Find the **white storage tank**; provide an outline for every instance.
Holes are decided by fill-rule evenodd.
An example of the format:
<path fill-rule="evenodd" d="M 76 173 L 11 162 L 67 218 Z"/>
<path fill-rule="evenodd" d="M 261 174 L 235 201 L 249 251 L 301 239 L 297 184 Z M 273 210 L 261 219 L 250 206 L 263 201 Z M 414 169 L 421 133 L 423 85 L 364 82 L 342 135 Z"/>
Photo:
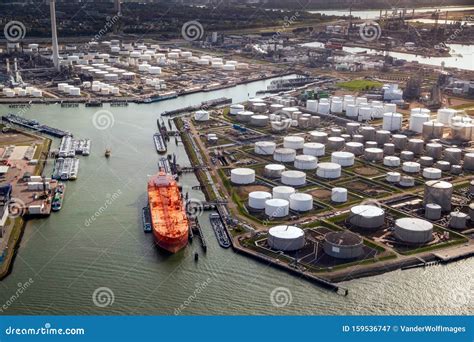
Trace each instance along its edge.
<path fill-rule="evenodd" d="M 277 178 L 281 177 L 281 173 L 286 169 L 284 165 L 278 164 L 269 164 L 265 166 L 264 171 L 264 175 L 269 178 Z"/>
<path fill-rule="evenodd" d="M 376 230 L 380 228 L 384 225 L 385 215 L 385 211 L 381 208 L 376 206 L 370 205 L 359 205 L 351 208 L 350 212 L 349 221 L 354 226 L 364 229 Z"/>
<path fill-rule="evenodd" d="M 433 225 L 428 221 L 422 219 L 407 217 L 405 218 L 397 219 L 395 222 L 394 234 L 397 239 L 401 241 L 406 243 L 417 244 L 424 244 L 431 241 L 433 232 Z"/>
<path fill-rule="evenodd" d="M 401 179 L 401 174 L 397 172 L 388 172 L 386 176 L 386 180 L 391 183 L 399 183 Z"/>
<path fill-rule="evenodd" d="M 272 189 L 273 198 L 276 199 L 283 199 L 289 201 L 291 196 L 291 195 L 295 194 L 296 191 L 295 188 L 287 186 L 277 186 Z"/>
<path fill-rule="evenodd" d="M 301 149 L 303 149 L 305 141 L 303 137 L 295 136 L 288 136 L 284 138 L 283 144 L 284 148 L 288 148 L 296 150 Z"/>
<path fill-rule="evenodd" d="M 426 168 L 424 169 L 423 170 L 423 177 L 427 179 L 440 179 L 442 176 L 442 172 L 440 169 L 434 168 Z"/>
<path fill-rule="evenodd" d="M 442 210 L 446 212 L 451 210 L 451 202 L 453 191 L 453 185 L 449 182 L 437 180 L 430 180 L 425 183 L 424 194 L 424 204 L 433 203 L 440 205 L 442 208 Z"/>
<path fill-rule="evenodd" d="M 416 162 L 404 162 L 402 166 L 402 170 L 407 173 L 416 173 L 420 172 L 421 168 L 420 164 Z"/>
<path fill-rule="evenodd" d="M 290 170 L 282 172 L 281 180 L 282 184 L 288 185 L 291 186 L 301 186 L 305 184 L 306 184 L 306 174 L 305 172 Z"/>
<path fill-rule="evenodd" d="M 345 150 L 348 152 L 352 153 L 356 156 L 359 156 L 363 154 L 364 152 L 364 146 L 362 143 L 358 142 L 347 142 L 345 145 Z"/>
<path fill-rule="evenodd" d="M 245 110 L 245 107 L 243 105 L 239 104 L 234 104 L 230 106 L 230 114 L 232 115 L 236 115 L 240 112 L 241 112 Z"/>
<path fill-rule="evenodd" d="M 354 165 L 355 157 L 356 156 L 352 153 L 348 152 L 333 152 L 331 155 L 331 162 L 334 163 L 341 165 L 343 167 L 351 166 Z"/>
<path fill-rule="evenodd" d="M 254 191 L 249 194 L 248 204 L 250 208 L 254 209 L 261 210 L 265 209 L 265 202 L 270 199 L 272 198 L 272 196 L 269 192 L 261 191 Z"/>
<path fill-rule="evenodd" d="M 318 110 L 317 113 L 322 114 L 329 114 L 330 108 L 330 104 L 325 102 L 320 102 L 318 106 Z"/>
<path fill-rule="evenodd" d="M 383 157 L 383 150 L 379 148 L 366 148 L 364 152 L 364 157 L 366 160 L 375 162 L 376 161 L 382 161 Z"/>
<path fill-rule="evenodd" d="M 425 218 L 429 220 L 438 220 L 441 218 L 442 214 L 442 209 L 440 205 L 433 203 L 427 203 L 425 207 Z"/>
<path fill-rule="evenodd" d="M 409 129 L 417 133 L 422 133 L 423 131 L 423 124 L 431 119 L 429 114 L 418 113 L 414 113 L 416 114 L 411 114 L 410 118 Z"/>
<path fill-rule="evenodd" d="M 269 230 L 267 242 L 272 249 L 282 251 L 293 251 L 298 250 L 304 247 L 305 243 L 304 231 L 298 227 L 292 226 L 283 225 L 273 227 Z"/>
<path fill-rule="evenodd" d="M 457 112 L 456 110 L 447 108 L 441 108 L 443 109 L 439 109 L 437 113 L 437 121 L 445 125 L 449 125 L 451 121 L 452 117 L 456 116 Z"/>
<path fill-rule="evenodd" d="M 195 112 L 194 117 L 195 121 L 208 121 L 210 118 L 209 112 L 204 110 L 200 110 Z"/>
<path fill-rule="evenodd" d="M 331 195 L 331 200 L 336 203 L 343 203 L 347 201 L 348 197 L 348 192 L 346 188 L 338 187 L 334 187 L 336 188 L 332 188 Z"/>
<path fill-rule="evenodd" d="M 309 155 L 299 155 L 295 157 L 294 166 L 296 169 L 303 170 L 312 170 L 317 168 L 317 163 L 318 161 L 316 157 Z"/>
<path fill-rule="evenodd" d="M 253 126 L 260 127 L 264 127 L 268 125 L 269 121 L 269 117 L 265 115 L 252 115 L 250 119 L 250 124 Z"/>
<path fill-rule="evenodd" d="M 385 158 L 384 156 L 383 162 L 384 166 L 391 167 L 399 167 L 401 163 L 400 159 L 399 157 L 391 156 L 386 156 Z"/>
<path fill-rule="evenodd" d="M 247 168 L 238 168 L 231 170 L 231 181 L 232 183 L 240 185 L 251 184 L 255 182 L 255 172 L 253 169 Z"/>
<path fill-rule="evenodd" d="M 328 134 L 324 132 L 317 131 L 313 131 L 309 133 L 310 135 L 310 140 L 313 142 L 321 143 L 322 144 L 326 144 L 328 141 Z"/>
<path fill-rule="evenodd" d="M 256 141 L 254 147 L 254 151 L 256 154 L 263 155 L 273 155 L 276 149 L 276 143 L 269 141 Z"/>
<path fill-rule="evenodd" d="M 318 110 L 318 101 L 316 100 L 307 100 L 306 107 L 307 110 L 313 112 L 317 112 Z"/>
<path fill-rule="evenodd" d="M 294 162 L 296 155 L 296 150 L 288 148 L 277 148 L 273 154 L 273 158 L 275 161 L 287 163 L 290 162 Z"/>
<path fill-rule="evenodd" d="M 317 176 L 322 178 L 331 179 L 336 179 L 340 177 L 341 177 L 341 165 L 334 163 L 324 162 L 326 163 L 319 163 L 318 165 L 317 172 Z"/>
<path fill-rule="evenodd" d="M 295 193 L 290 196 L 290 209 L 299 212 L 305 212 L 309 211 L 313 209 L 313 198 L 310 194 L 300 193 Z"/>
<path fill-rule="evenodd" d="M 255 115 L 254 112 L 248 111 L 242 111 L 237 113 L 237 118 L 236 116 L 237 121 L 242 122 L 250 122 L 251 118 L 251 117 Z"/>
<path fill-rule="evenodd" d="M 265 202 L 265 213 L 268 217 L 273 218 L 280 218 L 288 216 L 289 212 L 289 200 L 279 199 L 272 198 L 274 199 L 270 199 Z"/>

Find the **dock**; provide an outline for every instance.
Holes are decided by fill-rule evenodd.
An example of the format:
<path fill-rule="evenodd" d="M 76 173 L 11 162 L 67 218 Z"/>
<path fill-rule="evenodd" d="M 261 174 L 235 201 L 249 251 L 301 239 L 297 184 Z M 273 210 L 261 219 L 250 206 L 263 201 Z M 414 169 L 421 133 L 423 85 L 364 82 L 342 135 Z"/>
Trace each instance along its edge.
<path fill-rule="evenodd" d="M 219 106 L 222 105 L 232 103 L 232 99 L 223 97 L 214 100 L 204 101 L 199 105 L 191 106 L 186 107 L 170 111 L 168 111 L 161 113 L 161 116 L 173 116 L 178 115 L 184 113 L 196 111 L 201 109 L 205 110 L 210 108 L 211 107 Z"/>
<path fill-rule="evenodd" d="M 225 228 L 224 223 L 219 213 L 212 213 L 210 216 L 210 222 L 216 236 L 217 240 L 219 244 L 222 248 L 228 248 L 231 246 L 231 242 Z"/>
<path fill-rule="evenodd" d="M 15 115 L 10 113 L 6 115 L 2 116 L 2 121 L 7 123 L 13 125 L 19 126 L 26 129 L 32 130 L 38 133 L 41 133 L 55 137 L 60 138 L 67 136 L 73 136 L 70 132 L 65 131 L 45 125 L 40 124 L 39 121 L 26 119 L 20 116 Z"/>

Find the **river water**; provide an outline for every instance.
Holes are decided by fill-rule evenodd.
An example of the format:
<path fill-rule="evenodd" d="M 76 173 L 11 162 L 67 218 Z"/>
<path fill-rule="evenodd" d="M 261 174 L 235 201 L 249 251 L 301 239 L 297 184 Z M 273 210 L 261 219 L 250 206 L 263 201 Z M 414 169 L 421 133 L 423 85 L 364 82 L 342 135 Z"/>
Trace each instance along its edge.
<path fill-rule="evenodd" d="M 452 11 L 462 11 L 473 10 L 474 6 L 441 6 L 437 7 L 416 8 L 415 13 L 433 12 L 436 10 L 440 10 L 441 12 Z M 352 16 L 361 18 L 362 19 L 378 19 L 380 16 L 380 10 L 352 10 Z M 340 16 L 349 15 L 350 13 L 349 9 L 345 9 L 341 10 L 326 10 L 308 11 L 311 13 L 319 13 L 327 15 Z M 412 13 L 412 9 L 407 9 L 407 17 Z M 388 10 L 388 14 L 391 15 L 391 10 Z M 385 10 L 383 10 L 382 14 L 385 15 Z M 397 10 L 400 11 L 400 9 Z"/>
<path fill-rule="evenodd" d="M 11 275 L 0 282 L 0 304 L 7 303 L 2 314 L 166 314 L 198 315 L 243 314 L 288 314 L 301 315 L 324 314 L 472 314 L 472 273 L 474 258 L 445 266 L 435 266 L 425 269 L 392 272 L 379 276 L 341 283 L 350 290 L 347 298 L 321 289 L 304 280 L 219 247 L 209 224 L 207 212 L 199 218 L 208 242 L 208 251 L 204 255 L 197 240 L 182 252 L 171 256 L 164 255 L 153 246 L 152 236 L 143 232 L 141 224 L 141 209 L 146 202 L 146 178 L 156 172 L 158 157 L 153 147 L 152 136 L 156 129 L 156 118 L 163 111 L 199 103 L 204 100 L 227 96 L 239 102 L 265 88 L 269 81 L 260 81 L 210 93 L 196 94 L 158 103 L 117 108 L 102 107 L 111 114 L 98 113 L 98 108 L 62 108 L 58 105 L 35 105 L 24 115 L 55 127 L 72 131 L 78 137 L 92 138 L 92 154 L 88 157 L 82 157 L 78 181 L 68 183 L 64 208 L 47 219 L 31 221 L 27 226 Z M 202 194 L 190 189 L 199 183 L 193 174 L 181 178 L 182 186 L 195 198 L 203 198 Z M 105 287 L 113 300 L 107 307 L 100 307 L 103 301 L 93 301 L 93 292 Z M 190 165 L 183 147 L 176 147 L 172 141 L 169 152 L 175 152 L 181 165 Z M 282 303 L 271 299 L 271 293 L 279 290 L 283 287 L 284 307 L 277 307 Z M 30 280 L 34 281 L 20 296 L 11 299 L 21 285 Z M 112 157 L 106 160 L 103 154 L 106 147 L 112 147 Z M 1 115 L 11 111 L 5 106 L 0 106 Z M 200 252 L 199 262 L 194 261 L 194 251 Z M 90 216 L 98 217 L 88 225 Z"/>

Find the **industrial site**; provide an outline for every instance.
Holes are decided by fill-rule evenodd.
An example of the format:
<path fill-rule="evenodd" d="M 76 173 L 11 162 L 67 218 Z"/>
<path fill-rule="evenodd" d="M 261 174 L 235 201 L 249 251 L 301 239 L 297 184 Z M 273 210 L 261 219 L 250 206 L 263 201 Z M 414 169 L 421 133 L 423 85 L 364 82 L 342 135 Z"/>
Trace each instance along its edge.
<path fill-rule="evenodd" d="M 68 281 L 57 291 L 66 291 L 77 284 L 90 298 L 90 281 L 101 278 L 103 271 L 91 276 L 97 267 L 110 272 L 104 277 L 113 285 L 138 274 L 151 284 L 176 281 L 170 291 L 185 287 L 179 277 L 197 277 L 200 272 L 229 272 L 234 266 L 249 278 L 258 276 L 251 259 L 268 279 L 276 276 L 283 285 L 300 279 L 348 298 L 353 280 L 370 277 L 398 277 L 400 272 L 466 261 L 474 256 L 474 24 L 474 7 L 460 3 L 427 8 L 414 5 L 358 7 L 352 2 L 344 9 L 288 8 L 277 1 L 216 4 L 110 1 L 91 3 L 34 0 L 25 2 L 38 10 L 40 19 L 30 21 L 30 10 L 15 3 L 0 4 L 5 37 L 0 42 L 0 199 L 0 279 L 15 278 L 14 259 L 23 252 L 49 254 L 43 258 L 18 258 L 22 274 L 58 267 Z M 157 300 L 165 307 L 179 307 L 172 296 Z M 122 284 L 131 291 L 141 286 L 129 279 Z M 227 276 L 239 284 L 238 275 Z"/>

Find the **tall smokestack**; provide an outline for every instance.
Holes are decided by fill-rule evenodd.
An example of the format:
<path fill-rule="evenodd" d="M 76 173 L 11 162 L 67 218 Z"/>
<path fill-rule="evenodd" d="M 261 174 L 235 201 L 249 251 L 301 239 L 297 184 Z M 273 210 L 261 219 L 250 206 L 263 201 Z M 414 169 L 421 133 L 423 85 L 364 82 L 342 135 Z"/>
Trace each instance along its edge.
<path fill-rule="evenodd" d="M 119 0 L 115 0 L 115 3 L 114 8 L 116 13 L 119 14 L 121 13 L 121 1 Z"/>
<path fill-rule="evenodd" d="M 52 57 L 54 66 L 57 71 L 61 70 L 60 69 L 59 60 L 59 51 L 57 34 L 56 19 L 55 4 L 55 0 L 50 0 L 50 13 L 51 19 L 52 41 Z"/>

